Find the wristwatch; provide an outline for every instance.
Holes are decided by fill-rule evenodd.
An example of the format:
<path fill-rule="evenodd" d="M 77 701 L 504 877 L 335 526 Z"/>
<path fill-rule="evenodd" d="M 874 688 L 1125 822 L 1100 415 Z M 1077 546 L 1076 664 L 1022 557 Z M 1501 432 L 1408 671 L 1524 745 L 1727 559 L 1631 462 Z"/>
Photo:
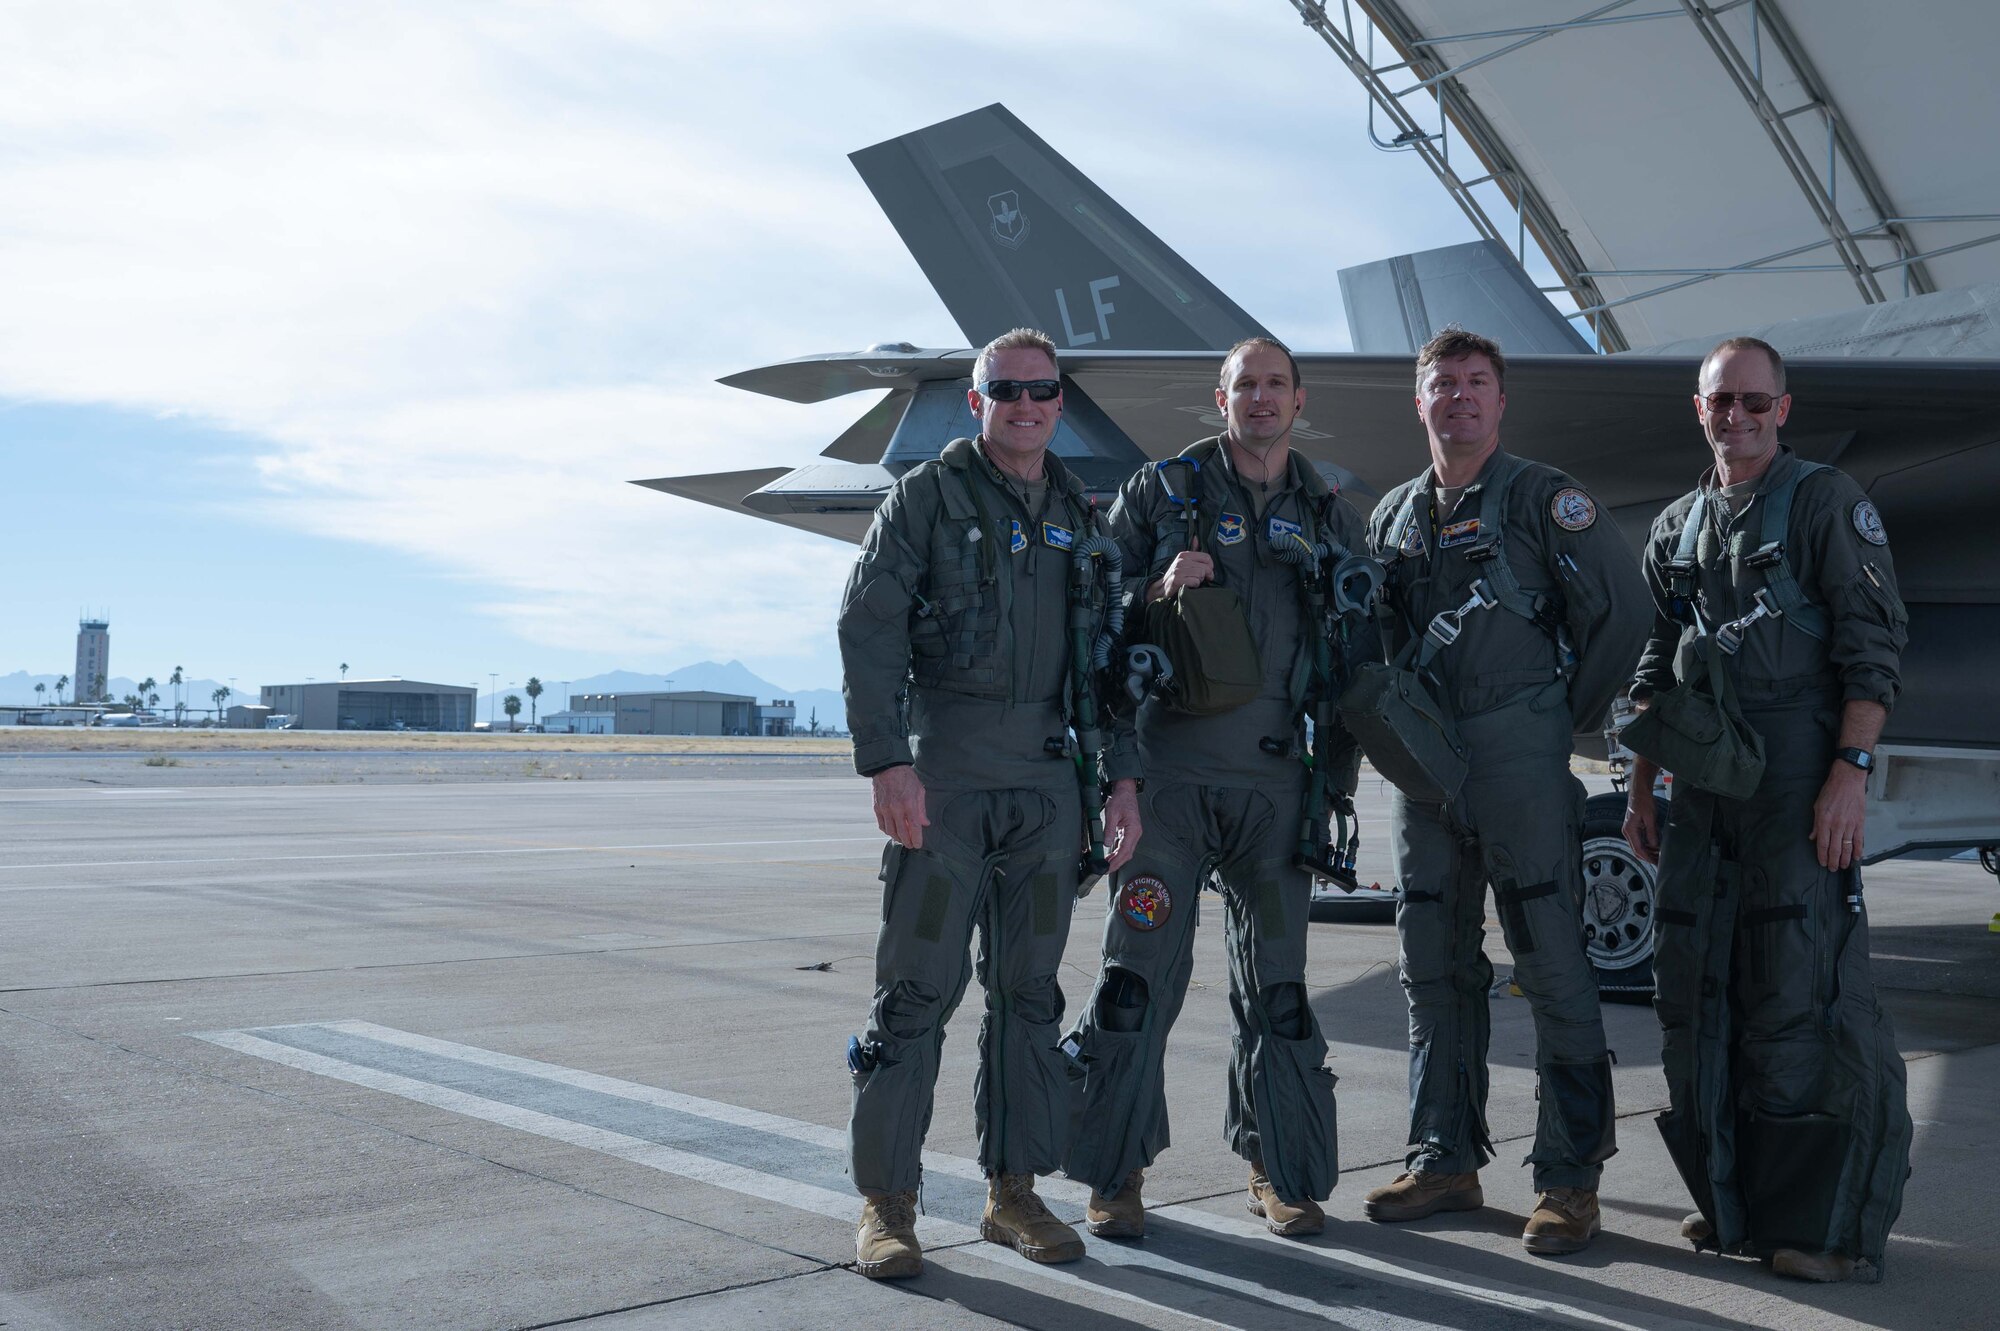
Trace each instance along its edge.
<path fill-rule="evenodd" d="M 1870 750 L 1854 747 L 1840 748 L 1835 755 L 1838 759 L 1848 763 L 1864 772 L 1872 771 L 1876 763 Z"/>

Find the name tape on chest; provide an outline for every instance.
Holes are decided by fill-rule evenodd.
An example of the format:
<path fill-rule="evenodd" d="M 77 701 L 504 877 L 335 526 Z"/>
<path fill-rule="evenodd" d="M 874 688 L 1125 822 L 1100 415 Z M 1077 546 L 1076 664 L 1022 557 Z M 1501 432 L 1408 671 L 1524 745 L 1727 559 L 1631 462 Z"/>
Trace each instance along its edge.
<path fill-rule="evenodd" d="M 1552 500 L 1551 515 L 1556 524 L 1569 532 L 1580 532 L 1592 526 L 1597 519 L 1597 508 L 1591 497 L 1578 487 L 1565 487 L 1556 493 Z"/>
<path fill-rule="evenodd" d="M 1223 511 L 1219 516 L 1216 523 L 1215 538 L 1218 543 L 1224 545 L 1234 545 L 1245 539 L 1247 532 L 1245 521 L 1242 515 Z"/>
<path fill-rule="evenodd" d="M 1070 529 L 1045 521 L 1042 525 L 1042 541 L 1046 546 L 1065 551 L 1072 550 L 1074 543 L 1074 532 Z"/>
<path fill-rule="evenodd" d="M 1267 519 L 1267 541 L 1275 547 L 1287 543 L 1291 537 L 1302 537 L 1303 529 L 1301 524 L 1288 521 L 1273 515 Z"/>
<path fill-rule="evenodd" d="M 1866 541 L 1877 546 L 1886 546 L 1886 533 L 1877 510 L 1870 500 L 1862 499 L 1855 504 L 1851 513 L 1851 521 L 1858 534 Z"/>
<path fill-rule="evenodd" d="M 1440 534 L 1439 542 L 1440 548 L 1450 548 L 1476 541 L 1481 528 L 1481 523 L 1478 517 L 1447 525 Z"/>

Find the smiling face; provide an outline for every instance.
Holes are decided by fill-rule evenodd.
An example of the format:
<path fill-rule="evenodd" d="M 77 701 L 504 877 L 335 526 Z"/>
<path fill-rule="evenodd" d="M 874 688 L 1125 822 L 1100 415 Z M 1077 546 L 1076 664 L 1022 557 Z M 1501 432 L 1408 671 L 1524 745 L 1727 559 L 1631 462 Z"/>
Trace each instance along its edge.
<path fill-rule="evenodd" d="M 1506 400 L 1491 360 L 1482 352 L 1471 352 L 1459 357 L 1439 361 L 1427 371 L 1415 402 L 1430 439 L 1435 458 L 1477 458 L 1495 447 Z"/>
<path fill-rule="evenodd" d="M 1733 483 L 1761 475 L 1774 457 L 1778 446 L 1777 431 L 1789 414 L 1790 395 L 1781 392 L 1782 386 L 1768 355 L 1754 347 L 1727 347 L 1713 354 L 1702 370 L 1694 406 L 1725 483 Z M 1775 399 L 1770 409 L 1760 415 L 1748 411 L 1740 397 L 1747 393 L 1764 393 Z M 1726 410 L 1717 411 L 1708 404 L 1707 395 L 1721 391 L 1738 395 Z"/>
<path fill-rule="evenodd" d="M 983 395 L 976 388 L 968 394 L 969 406 L 980 422 L 982 436 L 998 461 L 1009 458 L 1022 465 L 1031 461 L 1045 449 L 1052 438 L 1061 415 L 1062 394 L 1046 402 L 1034 402 L 1025 391 L 1014 402 L 1001 402 Z M 1037 348 L 1010 348 L 993 354 L 987 373 L 988 381 L 1015 380 L 1020 381 L 1060 379 L 1059 371 L 1049 356 Z"/>
<path fill-rule="evenodd" d="M 1305 397 L 1304 389 L 1294 382 L 1289 359 L 1280 349 L 1265 345 L 1249 345 L 1239 350 L 1225 366 L 1222 384 L 1216 391 L 1217 407 L 1224 415 L 1229 440 L 1262 455 L 1281 441 L 1288 445 L 1292 425 L 1302 410 Z"/>

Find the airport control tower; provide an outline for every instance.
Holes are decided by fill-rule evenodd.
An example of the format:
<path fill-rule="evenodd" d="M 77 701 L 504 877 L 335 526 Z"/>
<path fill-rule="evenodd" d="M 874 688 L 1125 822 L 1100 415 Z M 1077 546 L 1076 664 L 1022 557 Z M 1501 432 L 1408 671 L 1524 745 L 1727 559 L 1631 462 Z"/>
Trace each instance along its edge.
<path fill-rule="evenodd" d="M 99 679 L 108 681 L 108 619 L 84 618 L 79 622 L 72 696 L 78 701 L 101 701 Z"/>

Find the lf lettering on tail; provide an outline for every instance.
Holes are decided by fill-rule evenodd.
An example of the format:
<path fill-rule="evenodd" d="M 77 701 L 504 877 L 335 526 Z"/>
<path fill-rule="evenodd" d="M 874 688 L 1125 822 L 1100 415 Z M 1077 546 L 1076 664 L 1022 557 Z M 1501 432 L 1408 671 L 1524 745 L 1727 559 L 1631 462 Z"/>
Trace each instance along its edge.
<path fill-rule="evenodd" d="M 1063 331 L 1068 341 L 1068 345 L 1073 347 L 1089 345 L 1100 340 L 1109 341 L 1109 316 L 1116 312 L 1116 306 L 1105 298 L 1105 293 L 1119 285 L 1121 280 L 1117 275 L 1092 280 L 1088 285 L 1091 307 L 1095 317 L 1096 331 L 1077 330 L 1074 325 L 1064 289 L 1058 287 L 1054 293 Z"/>

